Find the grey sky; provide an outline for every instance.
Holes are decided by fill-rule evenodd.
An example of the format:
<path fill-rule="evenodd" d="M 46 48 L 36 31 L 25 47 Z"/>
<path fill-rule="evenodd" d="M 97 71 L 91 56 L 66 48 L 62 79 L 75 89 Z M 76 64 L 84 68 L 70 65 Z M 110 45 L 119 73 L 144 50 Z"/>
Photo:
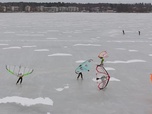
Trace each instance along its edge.
<path fill-rule="evenodd" d="M 25 2 L 67 2 L 82 3 L 152 3 L 152 0 L 0 0 L 0 2 L 22 2 L 20 1 Z"/>

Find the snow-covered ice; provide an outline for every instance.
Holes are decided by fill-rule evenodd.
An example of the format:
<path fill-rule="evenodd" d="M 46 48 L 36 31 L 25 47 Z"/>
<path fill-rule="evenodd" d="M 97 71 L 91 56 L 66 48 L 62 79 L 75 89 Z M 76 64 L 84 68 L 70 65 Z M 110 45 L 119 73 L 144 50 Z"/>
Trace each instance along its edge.
<path fill-rule="evenodd" d="M 34 99 L 24 98 L 16 96 L 11 96 L 13 97 L 7 97 L 0 99 L 0 103 L 13 103 L 20 104 L 24 106 L 28 106 L 40 104 L 49 105 L 53 105 L 53 101 L 49 98 L 36 98 Z"/>
<path fill-rule="evenodd" d="M 151 22 L 152 14 L 150 13 L 0 13 L 0 20 L 0 74 L 0 113 L 3 114 L 77 114 L 95 114 L 99 113 L 106 114 L 151 114 L 152 104 L 152 84 L 149 79 L 149 76 L 152 72 L 152 66 L 151 62 L 152 58 L 152 20 Z M 105 58 L 104 65 L 111 77 L 108 85 L 105 90 L 102 91 L 98 90 L 96 80 L 96 65 L 102 61 L 98 58 L 98 54 L 104 50 L 108 51 L 108 57 Z M 34 69 L 33 73 L 23 78 L 23 83 L 20 85 L 16 85 L 17 77 L 6 71 L 5 66 L 8 65 L 20 65 Z M 93 59 L 91 70 L 83 73 L 84 79 L 76 79 L 77 75 L 75 71 L 79 64 L 89 59 Z M 137 35 L 139 30 L 141 31 L 141 36 Z M 122 34 L 122 30 L 125 30 L 125 35 Z"/>

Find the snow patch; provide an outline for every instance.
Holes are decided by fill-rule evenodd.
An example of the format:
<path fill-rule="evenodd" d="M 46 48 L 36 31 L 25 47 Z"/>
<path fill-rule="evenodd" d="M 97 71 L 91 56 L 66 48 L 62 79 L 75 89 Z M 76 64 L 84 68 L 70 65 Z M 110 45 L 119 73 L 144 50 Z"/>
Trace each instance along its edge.
<path fill-rule="evenodd" d="M 86 61 L 84 60 L 79 60 L 74 62 L 78 63 L 82 63 Z"/>
<path fill-rule="evenodd" d="M 56 40 L 58 38 L 45 38 L 51 40 Z"/>
<path fill-rule="evenodd" d="M 149 56 L 152 56 L 152 54 L 149 54 Z"/>
<path fill-rule="evenodd" d="M 130 52 L 138 52 L 138 50 L 127 50 Z"/>
<path fill-rule="evenodd" d="M 14 47 L 10 47 L 4 48 L 2 49 L 21 49 L 21 47 L 15 46 Z"/>
<path fill-rule="evenodd" d="M 110 81 L 121 81 L 119 79 L 112 77 L 111 76 Z"/>
<path fill-rule="evenodd" d="M 40 104 L 47 105 L 52 105 L 53 107 L 53 102 L 50 98 L 46 97 L 47 98 L 41 98 L 41 97 L 33 99 L 29 98 L 20 97 L 16 96 L 11 96 L 13 97 L 7 97 L 0 99 L 0 103 L 12 103 L 21 104 L 23 106 L 28 106 Z"/>
<path fill-rule="evenodd" d="M 144 60 L 140 60 L 136 59 L 134 60 L 122 61 L 106 61 L 106 63 L 130 63 L 143 62 L 147 62 Z"/>
<path fill-rule="evenodd" d="M 113 68 L 109 67 L 105 67 L 106 70 L 116 70 Z"/>
<path fill-rule="evenodd" d="M 127 50 L 124 48 L 115 48 L 118 50 Z"/>
<path fill-rule="evenodd" d="M 33 50 L 36 51 L 49 51 L 49 49 L 35 49 L 37 50 Z"/>
<path fill-rule="evenodd" d="M 36 45 L 33 45 L 29 46 L 22 46 L 23 48 L 27 48 L 36 47 Z"/>
<path fill-rule="evenodd" d="M 0 44 L 0 46 L 4 46 L 9 44 Z"/>
<path fill-rule="evenodd" d="M 76 45 L 72 45 L 75 46 L 102 46 L 98 44 L 74 44 Z"/>
<path fill-rule="evenodd" d="M 67 85 L 66 85 L 62 88 L 58 88 L 55 90 L 60 91 L 58 92 L 65 90 L 63 89 L 68 89 L 69 87 L 68 83 Z"/>
<path fill-rule="evenodd" d="M 47 55 L 50 56 L 72 56 L 72 54 L 60 53 L 54 53 L 56 54 Z"/>

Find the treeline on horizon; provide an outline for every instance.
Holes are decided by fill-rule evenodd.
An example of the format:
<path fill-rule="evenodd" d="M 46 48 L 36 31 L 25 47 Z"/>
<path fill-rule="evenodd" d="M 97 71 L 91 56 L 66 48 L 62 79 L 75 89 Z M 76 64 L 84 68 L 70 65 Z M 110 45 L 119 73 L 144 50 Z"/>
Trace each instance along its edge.
<path fill-rule="evenodd" d="M 94 12 L 93 8 L 97 8 L 99 9 L 98 12 L 103 12 L 108 10 L 112 10 L 116 12 L 144 12 L 142 13 L 148 12 L 152 12 L 152 4 L 150 3 L 136 3 L 132 4 L 128 3 L 129 4 L 119 3 L 73 3 L 57 2 L 40 2 L 42 3 L 34 2 L 6 2 L 4 3 L 0 2 L 0 6 L 4 6 L 8 7 L 9 6 L 19 6 L 22 10 L 23 12 L 26 6 L 35 7 L 41 6 L 48 7 L 78 7 L 80 11 L 83 11 L 84 9 L 88 12 Z"/>

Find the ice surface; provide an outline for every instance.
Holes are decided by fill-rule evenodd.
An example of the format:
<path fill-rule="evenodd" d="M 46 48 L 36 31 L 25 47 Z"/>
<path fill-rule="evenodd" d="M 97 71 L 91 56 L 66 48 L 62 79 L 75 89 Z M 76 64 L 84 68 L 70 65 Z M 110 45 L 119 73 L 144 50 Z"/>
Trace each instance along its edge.
<path fill-rule="evenodd" d="M 151 64 L 152 56 L 152 14 L 150 13 L 73 13 L 0 13 L 0 62 L 0 88 L 1 92 L 0 97 L 0 113 L 3 114 L 96 114 L 100 113 L 105 114 L 152 114 L 152 85 L 149 79 L 149 76 L 152 72 L 152 62 Z M 97 84 L 94 80 L 96 77 L 96 73 L 95 69 L 97 64 L 100 64 L 100 60 L 97 56 L 103 50 L 107 50 L 109 58 L 105 58 L 104 65 L 111 77 L 108 85 L 106 89 L 102 91 L 98 91 Z M 18 78 L 6 71 L 5 66 L 7 65 L 20 65 L 34 69 L 34 72 L 30 75 L 23 78 L 23 82 L 20 86 L 15 84 Z M 75 70 L 80 63 L 89 59 L 93 59 L 91 70 L 83 73 L 83 80 L 77 80 L 76 77 Z M 141 36 L 137 35 L 139 30 L 141 31 Z M 122 34 L 122 30 L 125 30 L 125 35 Z"/>

